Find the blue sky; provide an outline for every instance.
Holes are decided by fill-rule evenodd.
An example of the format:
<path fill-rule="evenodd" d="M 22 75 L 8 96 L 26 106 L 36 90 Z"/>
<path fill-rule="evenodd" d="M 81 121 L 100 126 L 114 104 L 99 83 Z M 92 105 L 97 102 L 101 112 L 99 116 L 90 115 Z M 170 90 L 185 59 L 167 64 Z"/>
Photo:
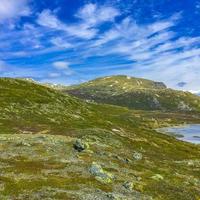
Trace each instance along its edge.
<path fill-rule="evenodd" d="M 96 0 L 92 1 L 86 0 L 1 0 L 0 7 L 0 76 L 17 77 L 29 77 L 44 82 L 68 84 L 74 84 L 92 79 L 101 76 L 121 74 L 132 76 L 141 77 L 165 82 L 168 86 L 173 88 L 194 91 L 200 91 L 200 0 L 104 0 Z"/>

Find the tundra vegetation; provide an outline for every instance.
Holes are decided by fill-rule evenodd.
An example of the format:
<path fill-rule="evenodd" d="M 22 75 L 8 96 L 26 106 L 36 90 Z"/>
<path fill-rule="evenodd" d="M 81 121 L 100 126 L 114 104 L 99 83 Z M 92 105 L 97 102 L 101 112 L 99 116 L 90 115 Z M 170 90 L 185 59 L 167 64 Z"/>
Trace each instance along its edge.
<path fill-rule="evenodd" d="M 127 77 L 120 76 L 100 79 L 77 86 L 57 88 L 49 85 L 43 85 L 27 80 L 0 78 L 0 170 L 0 200 L 26 199 L 37 200 L 41 199 L 48 200 L 60 199 L 91 200 L 144 200 L 200 200 L 200 146 L 180 141 L 171 136 L 156 132 L 156 128 L 189 123 L 200 123 L 199 105 L 200 98 L 189 93 L 171 90 L 161 83 Z"/>

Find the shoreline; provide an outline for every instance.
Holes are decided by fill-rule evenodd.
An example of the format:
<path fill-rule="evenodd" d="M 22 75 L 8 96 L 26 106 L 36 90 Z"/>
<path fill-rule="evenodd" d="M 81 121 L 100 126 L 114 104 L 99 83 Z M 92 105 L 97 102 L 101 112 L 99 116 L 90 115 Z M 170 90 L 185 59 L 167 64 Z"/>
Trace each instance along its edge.
<path fill-rule="evenodd" d="M 191 135 L 192 138 L 187 138 L 187 135 L 183 133 L 177 132 L 175 131 L 177 130 L 171 131 L 169 130 L 172 129 L 179 129 L 184 128 L 182 129 L 186 128 L 185 129 L 192 127 L 190 126 L 199 126 L 200 128 L 200 124 L 186 124 L 182 125 L 177 125 L 164 127 L 155 129 L 158 133 L 164 134 L 175 138 L 180 141 L 186 142 L 197 145 L 200 145 L 200 141 L 196 140 L 198 141 L 192 140 L 195 139 L 200 139 L 200 136 L 196 135 Z M 196 133 L 192 133 L 190 134 L 194 134 Z"/>

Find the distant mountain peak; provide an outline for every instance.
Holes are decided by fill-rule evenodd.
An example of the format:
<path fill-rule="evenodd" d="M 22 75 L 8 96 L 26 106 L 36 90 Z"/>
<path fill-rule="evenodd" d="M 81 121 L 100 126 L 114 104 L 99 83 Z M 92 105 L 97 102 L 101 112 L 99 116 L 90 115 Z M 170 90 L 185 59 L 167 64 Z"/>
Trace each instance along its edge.
<path fill-rule="evenodd" d="M 179 91 L 167 88 L 167 86 L 162 82 L 158 82 L 141 78 L 137 78 L 123 75 L 119 75 L 115 76 L 110 76 L 98 78 L 82 84 L 69 87 L 62 90 L 67 93 L 71 94 L 82 99 L 95 101 L 99 103 L 104 103 L 111 104 L 128 107 L 128 108 L 144 110 L 153 110 L 176 111 L 188 111 L 199 110 L 200 98 L 188 92 Z"/>
<path fill-rule="evenodd" d="M 165 89 L 167 88 L 165 84 L 162 82 L 157 82 L 141 78 L 137 78 L 129 76 L 121 75 L 116 75 L 114 76 L 108 76 L 95 79 L 79 85 L 79 86 L 86 87 L 104 87 L 104 89 L 106 89 L 105 87 L 112 87 L 114 91 L 115 90 L 119 91 L 120 90 L 126 90 L 126 92 L 136 89 L 143 89 L 147 88 L 152 89 Z M 75 87 L 77 86 L 72 86 L 72 88 Z"/>

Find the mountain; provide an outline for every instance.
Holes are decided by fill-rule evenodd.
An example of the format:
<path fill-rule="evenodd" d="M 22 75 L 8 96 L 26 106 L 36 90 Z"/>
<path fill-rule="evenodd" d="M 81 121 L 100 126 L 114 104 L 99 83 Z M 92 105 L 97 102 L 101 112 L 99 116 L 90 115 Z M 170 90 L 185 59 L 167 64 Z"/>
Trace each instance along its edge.
<path fill-rule="evenodd" d="M 125 76 L 113 76 L 109 77 L 99 78 L 79 85 L 71 86 L 62 90 L 67 93 L 83 99 L 90 100 L 100 103 L 104 103 L 116 105 L 123 106 L 133 109 L 148 110 L 177 111 L 200 111 L 200 98 L 188 92 L 174 90 L 167 88 L 165 84 L 161 82 L 156 82 L 144 79 L 136 78 Z"/>
<path fill-rule="evenodd" d="M 91 200 L 96 199 L 101 200 L 122 199 L 132 200 L 137 199 L 162 199 L 169 200 L 182 199 L 187 200 L 199 198 L 200 191 L 199 186 L 200 146 L 178 141 L 174 137 L 158 133 L 155 128 L 186 123 L 200 123 L 200 116 L 196 113 L 165 113 L 158 111 L 137 111 L 117 106 L 88 103 L 49 87 L 27 80 L 0 78 L 0 167 L 1 171 L 0 178 L 0 199 L 18 199 L 22 200 L 29 199 L 64 199 Z M 164 88 L 164 84 L 149 82 L 149 88 Z"/>

